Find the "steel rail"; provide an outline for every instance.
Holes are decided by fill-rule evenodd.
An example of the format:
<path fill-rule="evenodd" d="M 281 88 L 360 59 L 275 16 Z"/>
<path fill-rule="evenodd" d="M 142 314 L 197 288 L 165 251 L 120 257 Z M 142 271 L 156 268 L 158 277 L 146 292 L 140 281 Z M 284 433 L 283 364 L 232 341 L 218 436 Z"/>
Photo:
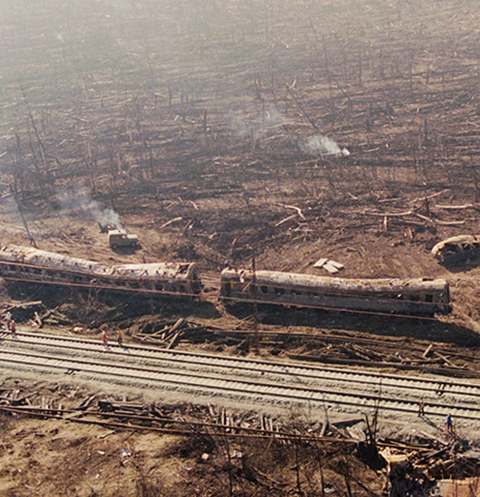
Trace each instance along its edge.
<path fill-rule="evenodd" d="M 346 394 L 339 393 L 338 389 L 312 388 L 295 385 L 284 386 L 274 382 L 261 382 L 235 378 L 229 380 L 217 375 L 210 375 L 168 371 L 164 372 L 158 369 L 145 368 L 77 359 L 67 359 L 38 354 L 9 351 L 0 353 L 0 365 L 6 362 L 43 368 L 56 369 L 139 380 L 145 382 L 157 382 L 163 384 L 173 384 L 177 387 L 188 387 L 198 390 L 203 388 L 215 392 L 222 391 L 244 396 L 249 395 L 268 397 L 290 401 L 301 401 L 310 404 L 314 402 L 323 406 L 327 402 L 343 405 L 366 408 L 375 408 L 381 405 L 381 409 L 412 414 L 418 412 L 418 402 L 397 398 L 389 398 L 363 393 L 359 394 L 350 392 Z M 428 402 L 429 415 L 445 416 L 449 412 L 453 412 L 456 418 L 478 420 L 480 416 L 480 407 L 450 405 Z M 215 384 L 205 384 L 206 380 L 213 381 Z M 326 399 L 324 395 L 330 395 L 332 399 Z M 150 375 L 161 376 L 156 379 Z M 145 373 L 140 377 L 139 372 Z M 315 393 L 318 397 L 314 398 Z"/>
<path fill-rule="evenodd" d="M 115 344 L 107 346 L 115 348 L 115 352 L 106 350 L 104 345 L 97 341 L 52 335 L 24 333 L 17 335 L 33 337 L 32 341 L 26 342 L 38 346 L 43 346 L 37 342 L 41 339 L 51 341 L 66 341 L 70 344 L 48 344 L 42 345 L 64 349 L 72 349 L 72 343 L 93 345 L 95 349 L 82 346 L 74 350 L 103 353 L 112 353 L 129 358 L 151 359 L 161 361 L 200 366 L 201 360 L 205 366 L 220 368 L 233 368 L 237 371 L 253 372 L 258 373 L 260 367 L 280 368 L 280 371 L 264 370 L 264 374 L 279 375 L 305 379 L 318 379 L 318 374 L 327 373 L 336 375 L 332 380 L 352 383 L 376 385 L 386 380 L 408 383 L 418 391 L 427 392 L 436 392 L 440 391 L 453 395 L 468 395 L 472 397 L 480 397 L 480 385 L 470 382 L 461 382 L 457 380 L 445 380 L 369 372 L 320 366 L 309 366 L 302 364 L 285 363 L 253 359 L 249 359 L 191 352 L 183 352 L 129 344 L 120 346 Z M 19 340 L 10 335 L 5 340 L 17 344 Z M 477 389 L 477 392 L 465 392 L 457 389 Z M 158 357 L 146 357 L 145 352 L 153 353 Z M 397 385 L 388 385 L 388 386 L 403 388 Z M 213 361 L 218 364 L 209 363 L 206 361 Z M 362 375 L 368 379 L 361 379 Z M 132 349 L 137 352 L 132 354 Z M 370 380 L 369 376 L 375 378 Z"/>

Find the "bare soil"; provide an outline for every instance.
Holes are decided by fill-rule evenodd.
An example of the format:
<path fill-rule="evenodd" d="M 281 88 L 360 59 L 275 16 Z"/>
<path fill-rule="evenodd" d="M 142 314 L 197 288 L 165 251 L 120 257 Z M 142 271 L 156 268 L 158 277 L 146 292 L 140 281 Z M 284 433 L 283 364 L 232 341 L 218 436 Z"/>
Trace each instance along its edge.
<path fill-rule="evenodd" d="M 476 259 L 451 268 L 440 266 L 429 251 L 437 241 L 458 234 L 478 234 L 479 197 L 479 3 L 471 0 L 367 2 L 363 1 L 224 1 L 63 2 L 47 0 L 30 5 L 0 1 L 0 133 L 1 243 L 29 244 L 29 233 L 39 248 L 102 262 L 196 261 L 206 284 L 204 304 L 156 303 L 125 299 L 98 299 L 98 295 L 15 286 L 3 288 L 5 303 L 41 299 L 47 307 L 60 309 L 86 335 L 97 336 L 102 329 L 124 328 L 129 340 L 142 323 L 181 316 L 222 327 L 251 327 L 249 311 L 228 311 L 215 301 L 219 272 L 225 263 L 250 268 L 254 255 L 257 268 L 314 273 L 313 262 L 324 256 L 346 265 L 341 277 L 445 277 L 450 283 L 454 312 L 435 321 L 290 310 L 282 313 L 260 309 L 261 330 L 324 332 L 354 338 L 392 336 L 403 340 L 402 353 L 412 354 L 431 343 L 448 349 L 457 364 L 478 370 L 480 268 Z M 304 455 L 298 484 L 298 452 L 267 446 L 243 446 L 237 450 L 263 456 L 255 464 L 269 482 L 249 487 L 242 472 L 227 471 L 224 447 L 216 446 L 207 461 L 183 439 L 119 431 L 106 436 L 102 429 L 4 416 L 2 422 L 1 488 L 4 495 L 287 495 L 288 491 L 321 496 L 318 483 L 321 472 L 314 451 Z M 352 456 L 321 449 L 326 461 L 339 461 L 323 473 L 339 495 L 348 495 L 344 475 L 346 463 L 369 490 L 380 493 L 379 475 L 368 471 Z M 139 235 L 141 250 L 113 252 L 96 223 L 112 221 Z M 317 342 L 298 341 L 262 346 L 260 354 L 304 353 L 315 347 Z M 226 342 L 207 346 L 233 353 L 249 353 Z M 380 341 L 374 353 L 389 355 L 393 350 Z M 17 318 L 26 322 L 33 316 L 19 313 Z M 133 453 L 127 457 L 119 455 L 122 448 Z M 359 496 L 369 494 L 358 485 Z"/>

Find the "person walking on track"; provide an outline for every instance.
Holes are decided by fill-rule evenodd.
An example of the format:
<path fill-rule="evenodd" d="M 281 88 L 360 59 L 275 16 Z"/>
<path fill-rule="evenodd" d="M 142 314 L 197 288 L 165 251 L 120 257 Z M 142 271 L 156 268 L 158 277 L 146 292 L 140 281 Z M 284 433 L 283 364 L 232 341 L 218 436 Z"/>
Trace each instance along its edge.
<path fill-rule="evenodd" d="M 8 311 L 5 316 L 5 319 L 8 331 L 9 330 L 11 330 L 12 316 L 11 312 L 9 311 Z"/>
<path fill-rule="evenodd" d="M 447 433 L 453 434 L 453 423 L 452 418 L 450 412 L 447 416 L 446 421 L 446 425 Z"/>
<path fill-rule="evenodd" d="M 424 412 L 425 406 L 425 405 L 423 397 L 420 397 L 418 409 L 418 416 L 422 417 L 423 416 L 425 415 L 425 410 Z"/>

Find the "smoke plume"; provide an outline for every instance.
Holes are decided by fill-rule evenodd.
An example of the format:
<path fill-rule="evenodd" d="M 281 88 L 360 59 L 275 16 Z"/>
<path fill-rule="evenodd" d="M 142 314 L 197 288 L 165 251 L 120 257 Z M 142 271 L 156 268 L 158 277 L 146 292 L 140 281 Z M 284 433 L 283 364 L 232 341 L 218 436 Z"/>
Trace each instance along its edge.
<path fill-rule="evenodd" d="M 309 138 L 307 142 L 303 144 L 303 149 L 304 151 L 313 155 L 332 155 L 340 157 L 345 157 L 350 155 L 350 152 L 345 148 L 341 149 L 335 141 L 325 136 L 320 134 L 316 134 Z"/>
<path fill-rule="evenodd" d="M 72 189 L 67 190 L 63 189 L 57 193 L 57 198 L 62 210 L 68 211 L 71 214 L 84 216 L 85 214 L 98 223 L 101 228 L 110 224 L 115 225 L 118 229 L 122 229 L 122 224 L 119 216 L 112 208 L 102 208 L 97 201 L 92 199 L 87 188 L 83 187 Z"/>

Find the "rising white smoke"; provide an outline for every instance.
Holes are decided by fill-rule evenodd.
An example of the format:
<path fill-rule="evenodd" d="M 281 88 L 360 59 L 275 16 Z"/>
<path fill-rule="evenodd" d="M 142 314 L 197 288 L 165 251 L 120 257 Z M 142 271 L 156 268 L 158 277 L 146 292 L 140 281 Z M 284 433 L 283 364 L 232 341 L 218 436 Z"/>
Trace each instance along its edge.
<path fill-rule="evenodd" d="M 116 226 L 118 229 L 122 229 L 122 224 L 119 216 L 112 208 L 102 208 L 97 201 L 91 198 L 89 190 L 84 187 L 69 189 L 62 189 L 57 192 L 57 198 L 62 210 L 68 211 L 69 214 L 78 215 L 83 215 L 87 214 L 90 218 L 97 222 L 101 228 L 111 224 Z"/>
<path fill-rule="evenodd" d="M 325 136 L 320 134 L 316 134 L 309 138 L 307 142 L 302 145 L 304 151 L 313 155 L 332 155 L 340 157 L 345 157 L 350 155 L 350 152 L 345 148 L 341 149 L 335 141 Z"/>

